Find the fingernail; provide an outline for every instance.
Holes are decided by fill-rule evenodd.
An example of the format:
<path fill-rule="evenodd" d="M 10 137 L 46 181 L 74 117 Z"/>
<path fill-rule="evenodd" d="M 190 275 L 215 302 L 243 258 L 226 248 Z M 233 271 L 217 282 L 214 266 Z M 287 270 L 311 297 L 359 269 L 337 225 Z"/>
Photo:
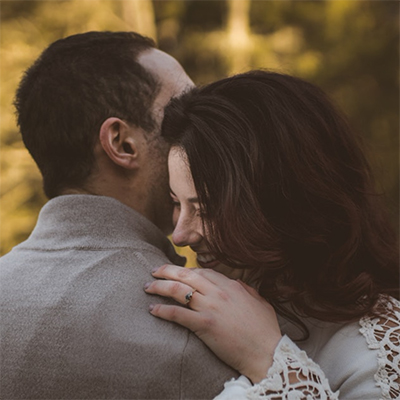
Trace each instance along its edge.
<path fill-rule="evenodd" d="M 152 274 L 158 271 L 159 267 L 155 267 L 157 268 L 153 268 L 151 271 Z"/>
<path fill-rule="evenodd" d="M 149 309 L 150 313 L 154 308 L 154 305 L 152 304 L 149 305 Z"/>
<path fill-rule="evenodd" d="M 148 289 L 151 283 L 149 282 L 148 282 L 144 284 L 144 290 Z"/>

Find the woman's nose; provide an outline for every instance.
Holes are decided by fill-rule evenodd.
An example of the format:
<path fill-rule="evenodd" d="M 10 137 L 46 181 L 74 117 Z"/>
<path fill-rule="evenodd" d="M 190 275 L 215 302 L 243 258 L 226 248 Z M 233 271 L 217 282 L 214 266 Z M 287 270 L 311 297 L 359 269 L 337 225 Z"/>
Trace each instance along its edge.
<path fill-rule="evenodd" d="M 192 220 L 179 218 L 172 234 L 172 240 L 176 246 L 185 246 L 189 245 L 191 246 L 200 243 L 203 238 L 201 224 L 202 223 L 198 221 L 193 219 Z"/>

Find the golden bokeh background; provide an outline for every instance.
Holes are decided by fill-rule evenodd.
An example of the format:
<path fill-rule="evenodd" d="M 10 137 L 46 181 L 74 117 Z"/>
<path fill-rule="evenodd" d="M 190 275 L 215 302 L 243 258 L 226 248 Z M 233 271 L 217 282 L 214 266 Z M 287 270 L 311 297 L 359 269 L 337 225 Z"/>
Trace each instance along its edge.
<path fill-rule="evenodd" d="M 4 254 L 28 236 L 35 224 L 39 210 L 46 201 L 41 186 L 41 178 L 37 168 L 24 147 L 17 129 L 12 105 L 14 93 L 24 71 L 51 42 L 68 35 L 91 30 L 133 30 L 155 39 L 160 49 L 176 57 L 197 84 L 203 84 L 231 74 L 257 68 L 268 68 L 300 76 L 320 86 L 331 95 L 348 116 L 365 140 L 368 154 L 374 169 L 379 190 L 384 195 L 395 227 L 398 223 L 399 54 L 399 3 L 395 1 L 324 0 L 312 1 L 222 0 L 210 1 L 188 0 L 125 0 L 5 1 L 0 2 L 1 21 L 0 32 L 1 81 L 0 108 L 1 123 L 0 228 L 0 254 Z M 189 258 L 188 265 L 193 266 L 195 262 L 192 253 L 182 250 Z"/>

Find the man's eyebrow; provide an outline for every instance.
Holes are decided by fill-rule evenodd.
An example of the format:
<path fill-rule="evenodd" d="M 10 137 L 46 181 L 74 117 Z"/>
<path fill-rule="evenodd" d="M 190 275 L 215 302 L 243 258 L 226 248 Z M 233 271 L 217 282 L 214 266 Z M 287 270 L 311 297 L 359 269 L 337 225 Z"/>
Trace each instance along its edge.
<path fill-rule="evenodd" d="M 197 197 L 191 197 L 193 198 L 188 198 L 187 201 L 191 203 L 199 203 L 199 201 Z M 170 194 L 171 194 L 175 197 L 177 197 L 175 193 L 170 189 Z"/>

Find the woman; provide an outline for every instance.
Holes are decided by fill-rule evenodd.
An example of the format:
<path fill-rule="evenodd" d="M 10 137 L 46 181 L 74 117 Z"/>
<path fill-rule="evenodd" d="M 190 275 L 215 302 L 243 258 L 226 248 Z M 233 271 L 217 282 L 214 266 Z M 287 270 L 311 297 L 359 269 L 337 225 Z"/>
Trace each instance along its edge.
<path fill-rule="evenodd" d="M 223 360 L 244 375 L 239 380 L 227 383 L 219 398 L 292 399 L 337 398 L 350 399 L 392 399 L 400 397 L 400 308 L 398 288 L 399 277 L 396 241 L 374 188 L 369 167 L 354 134 L 320 89 L 297 78 L 272 72 L 254 71 L 219 81 L 191 92 L 172 102 L 166 111 L 162 133 L 171 146 L 169 161 L 171 195 L 175 206 L 173 241 L 180 246 L 189 245 L 197 254 L 198 263 L 205 269 L 188 270 L 173 266 L 162 266 L 152 276 L 163 279 L 146 284 L 146 292 L 171 297 L 189 307 L 152 305 L 151 314 L 181 324 L 192 330 Z"/>

